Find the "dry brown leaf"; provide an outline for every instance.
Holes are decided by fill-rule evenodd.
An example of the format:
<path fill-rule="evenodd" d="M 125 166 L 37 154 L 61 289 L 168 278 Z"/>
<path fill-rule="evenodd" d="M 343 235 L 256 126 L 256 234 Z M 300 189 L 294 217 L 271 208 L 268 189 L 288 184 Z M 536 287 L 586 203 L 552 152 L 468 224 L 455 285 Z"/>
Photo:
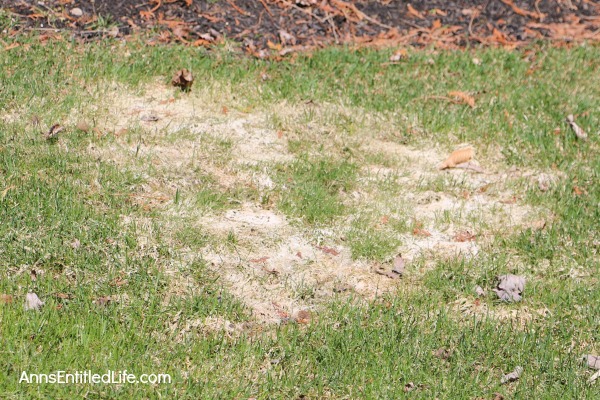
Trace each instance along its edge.
<path fill-rule="evenodd" d="M 194 81 L 193 74 L 185 68 L 180 70 L 175 73 L 172 79 L 172 84 L 173 86 L 181 88 L 182 91 L 190 91 Z"/>
<path fill-rule="evenodd" d="M 401 48 L 397 50 L 390 56 L 389 61 L 392 62 L 397 62 L 406 59 L 408 54 L 407 50 L 405 48 Z"/>
<path fill-rule="evenodd" d="M 86 133 L 91 129 L 89 124 L 85 121 L 78 121 L 76 125 L 76 128 L 81 131 L 86 132 Z"/>
<path fill-rule="evenodd" d="M 101 306 L 106 306 L 110 304 L 113 300 L 111 296 L 101 296 L 93 301 L 94 304 Z"/>
<path fill-rule="evenodd" d="M 486 296 L 485 295 L 486 293 L 484 289 L 480 286 L 476 286 L 474 289 L 475 294 L 480 297 Z"/>
<path fill-rule="evenodd" d="M 470 161 L 474 155 L 474 150 L 472 146 L 462 148 L 458 149 L 452 152 L 449 156 L 438 168 L 441 170 L 448 168 L 453 168 L 460 164 Z"/>
<path fill-rule="evenodd" d="M 297 314 L 295 319 L 297 323 L 303 324 L 307 324 L 310 322 L 311 316 L 311 312 L 307 310 L 299 310 Z"/>
<path fill-rule="evenodd" d="M 413 231 L 413 235 L 417 236 L 430 237 L 431 235 L 432 234 L 428 231 L 424 229 L 420 228 L 414 228 Z"/>
<path fill-rule="evenodd" d="M 36 281 L 37 279 L 37 273 L 35 269 L 32 269 L 30 272 L 30 277 L 32 281 Z"/>
<path fill-rule="evenodd" d="M 521 366 L 517 366 L 511 373 L 504 375 L 501 379 L 501 384 L 503 384 L 511 382 L 518 380 L 523 372 L 523 368 Z"/>
<path fill-rule="evenodd" d="M 425 19 L 425 18 L 422 13 L 415 9 L 411 4 L 407 4 L 407 9 L 409 14 L 419 19 Z"/>
<path fill-rule="evenodd" d="M 317 248 L 327 254 L 329 254 L 335 256 L 339 255 L 339 252 L 336 250 L 335 249 L 323 246 L 317 246 Z"/>
<path fill-rule="evenodd" d="M 476 107 L 475 106 L 475 101 L 474 97 L 464 92 L 460 91 L 450 91 L 447 95 L 455 98 L 461 102 L 468 105 L 472 108 Z"/>
<path fill-rule="evenodd" d="M 25 302 L 24 306 L 25 310 L 39 310 L 44 304 L 35 293 L 27 293 Z"/>
<path fill-rule="evenodd" d="M 510 274 L 498 276 L 498 282 L 497 286 L 493 290 L 498 296 L 502 301 L 517 302 L 521 300 L 525 285 L 526 281 L 524 277 Z"/>
<path fill-rule="evenodd" d="M 73 295 L 64 293 L 56 293 L 55 296 L 56 297 L 60 299 L 67 300 L 69 300 L 73 298 Z"/>
<path fill-rule="evenodd" d="M 405 266 L 405 260 L 403 259 L 401 254 L 400 254 L 395 257 L 393 264 L 392 272 L 401 276 L 403 275 Z"/>
<path fill-rule="evenodd" d="M 445 360 L 449 358 L 452 355 L 453 351 L 442 347 L 443 348 L 440 348 L 434 352 L 434 356 L 441 359 Z"/>
<path fill-rule="evenodd" d="M 586 363 L 587 367 L 593 369 L 600 370 L 600 356 L 593 355 L 589 354 L 582 356 L 582 360 Z"/>
<path fill-rule="evenodd" d="M 460 231 L 455 234 L 454 238 L 453 238 L 455 242 L 459 242 L 474 241 L 476 237 L 476 235 L 468 231 Z"/>
<path fill-rule="evenodd" d="M 265 256 L 260 258 L 254 259 L 250 259 L 249 261 L 253 263 L 262 263 L 266 262 L 269 258 L 268 256 Z"/>
<path fill-rule="evenodd" d="M 0 193 L 0 200 L 3 200 L 6 196 L 9 190 L 17 188 L 13 185 L 11 185 L 7 187 L 1 192 Z"/>
<path fill-rule="evenodd" d="M 54 141 L 58 139 L 58 134 L 64 130 L 64 127 L 63 127 L 58 124 L 54 124 L 49 130 L 48 132 L 42 134 L 45 139 L 49 141 Z"/>
<path fill-rule="evenodd" d="M 575 134 L 577 138 L 584 141 L 587 140 L 588 136 L 586 132 L 580 127 L 576 124 L 574 120 L 574 116 L 570 114 L 570 115 L 567 116 L 567 121 L 571 127 Z"/>
<path fill-rule="evenodd" d="M 9 304 L 13 302 L 13 296 L 6 294 L 0 294 L 0 304 Z"/>

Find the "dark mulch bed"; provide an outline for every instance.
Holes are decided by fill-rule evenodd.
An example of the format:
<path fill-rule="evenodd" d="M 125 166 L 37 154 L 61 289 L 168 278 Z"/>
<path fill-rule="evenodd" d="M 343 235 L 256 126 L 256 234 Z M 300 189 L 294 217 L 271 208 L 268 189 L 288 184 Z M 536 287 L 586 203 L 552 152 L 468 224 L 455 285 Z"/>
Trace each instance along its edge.
<path fill-rule="evenodd" d="M 414 0 L 410 2 L 393 0 L 363 0 L 353 1 L 331 0 L 151 0 L 147 1 L 125 0 L 104 0 L 88 1 L 66 0 L 0 0 L 0 6 L 18 18 L 19 23 L 9 34 L 32 29 L 49 32 L 53 29 L 70 29 L 78 36 L 87 39 L 108 34 L 124 36 L 142 30 L 151 32 L 149 43 L 178 41 L 192 45 L 208 45 L 226 38 L 241 42 L 250 53 L 260 57 L 276 53 L 282 55 L 290 51 L 335 43 L 353 43 L 375 45 L 433 45 L 444 48 L 463 47 L 467 45 L 492 45 L 515 46 L 538 39 L 546 39 L 562 43 L 585 40 L 596 41 L 600 38 L 600 2 L 588 0 L 496 0 L 476 1 Z"/>

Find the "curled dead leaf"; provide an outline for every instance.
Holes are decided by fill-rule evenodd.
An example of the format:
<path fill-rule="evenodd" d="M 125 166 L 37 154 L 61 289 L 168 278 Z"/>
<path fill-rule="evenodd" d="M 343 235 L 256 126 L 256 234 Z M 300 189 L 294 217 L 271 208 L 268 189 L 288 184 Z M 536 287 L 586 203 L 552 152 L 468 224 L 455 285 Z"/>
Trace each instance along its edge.
<path fill-rule="evenodd" d="M 0 304 L 9 304 L 13 302 L 13 296 L 6 294 L 0 294 Z"/>
<path fill-rule="evenodd" d="M 462 242 L 473 241 L 476 239 L 476 235 L 472 233 L 467 230 L 468 231 L 461 231 L 456 233 L 453 238 L 455 242 Z"/>
<path fill-rule="evenodd" d="M 566 119 L 568 124 L 570 125 L 577 138 L 584 141 L 588 138 L 587 134 L 581 127 L 576 124 L 574 120 L 574 116 L 570 114 L 571 115 L 568 115 Z"/>
<path fill-rule="evenodd" d="M 600 356 L 593 355 L 589 354 L 582 356 L 582 360 L 586 363 L 587 367 L 593 369 L 600 370 Z"/>
<path fill-rule="evenodd" d="M 498 282 L 497 286 L 493 290 L 498 296 L 502 301 L 517 302 L 521 300 L 525 285 L 526 281 L 524 277 L 510 274 L 498 276 Z"/>
<path fill-rule="evenodd" d="M 521 366 L 517 366 L 511 373 L 504 375 L 501 379 L 501 384 L 510 383 L 508 382 L 513 382 L 519 379 L 523 372 L 523 368 Z"/>
<path fill-rule="evenodd" d="M 190 91 L 194 81 L 193 74 L 185 68 L 180 70 L 175 73 L 172 79 L 172 85 L 179 88 L 183 91 Z"/>
<path fill-rule="evenodd" d="M 405 260 L 403 259 L 401 254 L 400 254 L 395 257 L 393 264 L 392 272 L 400 276 L 402 276 L 404 273 L 405 264 Z"/>
<path fill-rule="evenodd" d="M 475 106 L 475 101 L 474 97 L 464 92 L 460 91 L 450 91 L 449 93 L 448 91 L 448 96 L 454 97 L 458 102 L 469 105 L 472 108 L 476 107 Z"/>
<path fill-rule="evenodd" d="M 460 164 L 470 161 L 474 156 L 474 150 L 472 146 L 468 146 L 463 148 L 460 148 L 452 152 L 449 156 L 438 168 L 441 170 L 448 168 L 453 168 Z"/>
<path fill-rule="evenodd" d="M 317 248 L 327 254 L 331 254 L 329 255 L 335 256 L 339 255 L 339 252 L 336 250 L 335 249 L 323 246 L 317 246 Z"/>
<path fill-rule="evenodd" d="M 48 132 L 42 134 L 45 139 L 49 141 L 54 141 L 58 140 L 58 134 L 64 130 L 64 127 L 63 127 L 58 124 L 53 124 L 55 125 L 51 126 Z"/>
<path fill-rule="evenodd" d="M 44 304 L 35 293 L 27 293 L 24 306 L 25 310 L 39 310 Z"/>

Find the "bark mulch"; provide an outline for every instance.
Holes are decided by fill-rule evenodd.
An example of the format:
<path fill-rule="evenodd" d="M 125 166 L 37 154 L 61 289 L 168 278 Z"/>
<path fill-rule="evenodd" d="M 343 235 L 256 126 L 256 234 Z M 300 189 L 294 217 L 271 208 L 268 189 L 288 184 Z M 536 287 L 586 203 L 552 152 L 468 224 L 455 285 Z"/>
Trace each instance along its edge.
<path fill-rule="evenodd" d="M 209 46 L 227 39 L 240 42 L 249 53 L 259 57 L 281 56 L 300 50 L 334 44 L 417 46 L 433 45 L 440 48 L 458 48 L 474 45 L 496 45 L 515 47 L 540 39 L 548 40 L 560 44 L 586 41 L 597 42 L 600 38 L 600 1 L 584 0 L 496 0 L 475 1 L 415 0 L 409 2 L 394 0 L 199 0 L 102 0 L 88 1 L 66 0 L 0 0 L 0 6 L 5 14 L 12 15 L 18 22 L 1 35 L 15 35 L 24 30 L 38 30 L 48 35 L 59 30 L 70 30 L 78 37 L 86 40 L 108 35 L 127 36 L 140 31 L 148 32 L 148 44 L 179 42 L 196 46 Z"/>

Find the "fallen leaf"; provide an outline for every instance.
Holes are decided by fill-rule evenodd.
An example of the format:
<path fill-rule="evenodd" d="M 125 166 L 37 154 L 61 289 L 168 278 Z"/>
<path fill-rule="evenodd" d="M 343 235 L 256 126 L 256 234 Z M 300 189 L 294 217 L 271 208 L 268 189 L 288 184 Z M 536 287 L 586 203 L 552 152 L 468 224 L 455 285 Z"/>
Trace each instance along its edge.
<path fill-rule="evenodd" d="M 385 215 L 381 217 L 381 224 L 385 225 L 388 224 L 389 220 L 389 216 Z"/>
<path fill-rule="evenodd" d="M 81 131 L 86 132 L 86 133 L 91 129 L 89 124 L 87 122 L 83 121 L 79 121 L 76 125 L 76 128 Z"/>
<path fill-rule="evenodd" d="M 593 369 L 600 370 L 600 356 L 598 356 L 589 354 L 583 356 L 582 359 L 586 364 L 589 368 Z"/>
<path fill-rule="evenodd" d="M 0 294 L 0 304 L 9 304 L 13 302 L 13 296 L 6 294 Z"/>
<path fill-rule="evenodd" d="M 413 382 L 408 382 L 410 383 L 405 384 L 404 388 L 404 392 L 409 392 L 415 389 L 416 387 Z"/>
<path fill-rule="evenodd" d="M 301 259 L 303 258 L 302 255 L 302 254 L 299 250 L 296 254 L 297 257 Z"/>
<path fill-rule="evenodd" d="M 266 262 L 269 258 L 268 256 L 265 256 L 260 258 L 254 259 L 250 259 L 249 261 L 253 263 L 262 263 Z"/>
<path fill-rule="evenodd" d="M 310 311 L 304 310 L 300 310 L 297 314 L 295 319 L 297 323 L 304 324 L 310 323 L 311 315 Z"/>
<path fill-rule="evenodd" d="M 397 275 L 389 271 L 382 267 L 378 267 L 374 269 L 376 274 L 385 276 L 391 279 L 398 279 L 399 275 Z"/>
<path fill-rule="evenodd" d="M 498 276 L 498 282 L 497 286 L 493 290 L 498 296 L 502 301 L 517 302 L 521 300 L 525 285 L 526 281 L 524 277 L 510 274 Z"/>
<path fill-rule="evenodd" d="M 100 306 L 106 306 L 112 302 L 114 300 L 110 297 L 112 296 L 103 296 L 94 300 L 93 303 Z"/>
<path fill-rule="evenodd" d="M 425 19 L 425 18 L 422 13 L 415 9 L 411 4 L 407 4 L 407 9 L 409 14 L 419 19 Z"/>
<path fill-rule="evenodd" d="M 405 260 L 403 259 L 401 254 L 400 254 L 395 257 L 393 264 L 392 272 L 397 274 L 400 276 L 402 276 L 404 272 L 405 264 Z"/>
<path fill-rule="evenodd" d="M 35 293 L 27 293 L 24 307 L 26 311 L 27 310 L 39 310 L 44 304 Z"/>
<path fill-rule="evenodd" d="M 0 200 L 3 200 L 6 196 L 9 190 L 17 188 L 13 185 L 11 185 L 7 187 L 0 193 Z"/>
<path fill-rule="evenodd" d="M 441 170 L 448 168 L 453 168 L 460 164 L 470 161 L 474 155 L 474 151 L 473 147 L 469 146 L 468 147 L 460 148 L 452 152 L 448 157 L 438 168 Z"/>
<path fill-rule="evenodd" d="M 475 107 L 475 98 L 467 93 L 460 91 L 450 91 L 449 93 L 448 91 L 448 96 L 452 96 L 458 100 L 462 103 L 466 104 L 473 108 Z"/>
<path fill-rule="evenodd" d="M 503 384 L 511 382 L 518 380 L 523 372 L 523 368 L 521 366 L 517 366 L 511 373 L 504 375 L 501 379 L 501 384 Z"/>
<path fill-rule="evenodd" d="M 576 196 L 580 196 L 584 194 L 585 192 L 586 191 L 577 186 L 573 186 L 573 192 Z"/>
<path fill-rule="evenodd" d="M 476 286 L 474 289 L 475 294 L 480 297 L 482 297 L 486 295 L 486 293 L 484 289 L 480 286 Z"/>
<path fill-rule="evenodd" d="M 228 114 L 229 110 L 227 106 L 222 106 L 221 113 L 225 115 Z"/>
<path fill-rule="evenodd" d="M 504 396 L 499 393 L 494 393 L 494 397 L 493 400 L 504 400 Z"/>
<path fill-rule="evenodd" d="M 392 62 L 397 62 L 406 59 L 408 54 L 406 49 L 405 48 L 401 48 L 397 50 L 390 56 L 389 61 Z"/>
<path fill-rule="evenodd" d="M 574 116 L 570 114 L 570 115 L 567 116 L 567 121 L 571 127 L 575 134 L 578 139 L 586 141 L 588 137 L 586 132 L 580 127 L 576 124 L 574 120 Z"/>
<path fill-rule="evenodd" d="M 434 356 L 441 359 L 445 360 L 449 358 L 452 354 L 453 353 L 452 351 L 442 347 L 442 348 L 437 349 L 434 353 Z"/>
<path fill-rule="evenodd" d="M 432 234 L 428 231 L 424 229 L 420 228 L 414 228 L 413 231 L 413 235 L 417 236 L 430 237 L 431 235 Z"/>
<path fill-rule="evenodd" d="M 73 295 L 64 293 L 56 293 L 55 296 L 56 297 L 60 299 L 67 300 L 69 300 L 73 298 Z"/>
<path fill-rule="evenodd" d="M 32 269 L 30 272 L 30 277 L 32 281 L 36 281 L 37 279 L 37 273 L 35 269 Z"/>
<path fill-rule="evenodd" d="M 194 81 L 193 74 L 185 68 L 180 70 L 175 73 L 172 79 L 172 84 L 173 86 L 181 88 L 182 91 L 190 91 Z"/>
<path fill-rule="evenodd" d="M 117 287 L 125 285 L 128 283 L 128 280 L 124 279 L 120 276 L 112 280 L 110 283 L 111 286 L 115 286 Z"/>
<path fill-rule="evenodd" d="M 476 235 L 468 231 L 460 231 L 455 234 L 454 238 L 453 238 L 455 242 L 461 242 L 474 241 L 476 237 Z"/>
<path fill-rule="evenodd" d="M 58 134 L 64 130 L 64 127 L 63 127 L 58 124 L 54 124 L 49 130 L 48 132 L 42 134 L 45 139 L 49 141 L 54 141 L 58 139 Z"/>
<path fill-rule="evenodd" d="M 155 122 L 161 119 L 156 115 L 154 114 L 143 114 L 140 119 L 145 122 Z"/>
<path fill-rule="evenodd" d="M 335 256 L 339 255 L 339 252 L 336 250 L 335 249 L 323 246 L 317 246 L 317 248 L 327 254 L 329 254 Z"/>

